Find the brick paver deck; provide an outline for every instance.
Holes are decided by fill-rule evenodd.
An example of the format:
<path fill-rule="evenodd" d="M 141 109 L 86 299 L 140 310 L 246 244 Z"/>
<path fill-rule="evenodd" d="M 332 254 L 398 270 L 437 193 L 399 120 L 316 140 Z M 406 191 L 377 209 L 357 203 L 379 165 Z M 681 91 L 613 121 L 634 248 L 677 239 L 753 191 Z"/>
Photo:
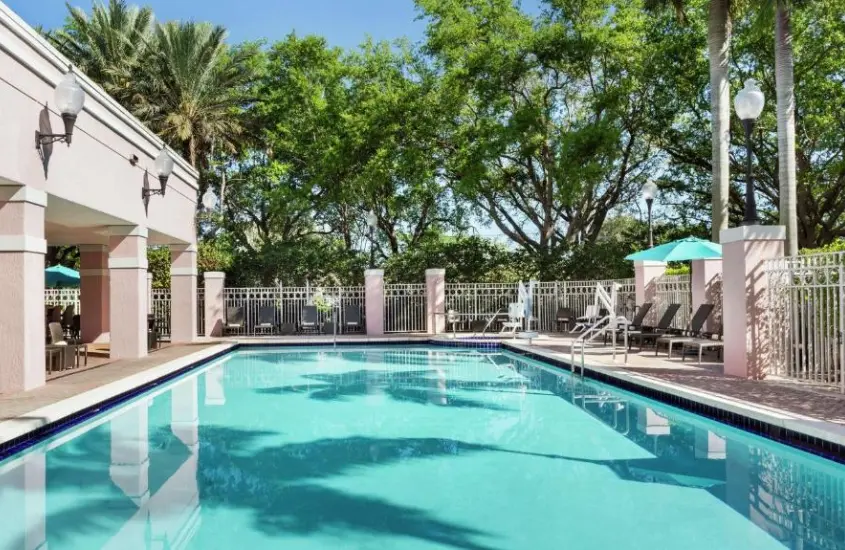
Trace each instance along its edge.
<path fill-rule="evenodd" d="M 598 346 L 587 348 L 585 355 L 586 364 L 596 363 L 605 368 L 618 369 L 692 388 L 699 390 L 839 424 L 845 424 L 845 396 L 836 388 L 810 385 L 781 379 L 749 380 L 725 376 L 720 363 L 704 363 L 700 368 L 689 360 L 682 362 L 680 356 L 675 356 L 669 361 L 664 350 L 659 357 L 655 357 L 653 349 L 630 354 L 628 364 L 624 366 L 621 351 L 617 348 L 617 361 L 613 363 L 610 349 Z M 561 337 L 534 340 L 533 346 L 551 352 L 568 362 L 571 356 L 571 338 Z M 580 361 L 580 352 L 576 352 L 576 358 Z"/>
<path fill-rule="evenodd" d="M 149 369 L 209 347 L 213 343 L 198 343 L 200 344 L 176 345 L 164 347 L 141 359 L 112 361 L 106 364 L 72 373 L 50 380 L 45 386 L 26 392 L 4 395 L 0 395 L 0 421 L 12 419 L 51 404 L 137 373 Z"/>

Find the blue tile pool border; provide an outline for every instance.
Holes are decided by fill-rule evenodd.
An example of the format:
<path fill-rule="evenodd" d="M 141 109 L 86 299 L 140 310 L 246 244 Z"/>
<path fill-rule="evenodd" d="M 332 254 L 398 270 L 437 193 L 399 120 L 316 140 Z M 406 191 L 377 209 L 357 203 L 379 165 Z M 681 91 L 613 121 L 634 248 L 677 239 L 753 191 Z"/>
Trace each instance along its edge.
<path fill-rule="evenodd" d="M 584 373 L 585 377 L 667 404 L 742 430 L 830 460 L 845 465 L 845 445 L 818 438 L 766 422 L 758 420 L 686 398 L 602 373 L 586 366 Z M 504 341 L 502 348 L 512 353 L 530 358 L 571 373 L 571 363 L 510 345 Z"/>
<path fill-rule="evenodd" d="M 585 376 L 603 383 L 629 391 L 748 432 L 845 465 L 845 446 L 762 421 L 754 419 L 722 409 L 612 376 L 588 368 L 585 369 Z M 323 347 L 335 345 L 331 343 L 300 342 L 282 343 L 258 342 L 239 342 L 226 349 L 194 362 L 156 379 L 113 397 L 80 410 L 61 419 L 44 425 L 0 445 L 0 461 L 26 450 L 57 434 L 110 410 L 150 390 L 240 349 L 272 348 Z M 431 345 L 448 348 L 502 349 L 566 371 L 572 371 L 569 362 L 510 345 L 506 342 L 465 339 L 450 340 L 433 338 L 428 340 L 417 338 L 415 339 L 382 341 L 336 342 L 337 347 L 359 347 L 363 346 L 384 347 L 406 346 L 410 344 Z"/>
<path fill-rule="evenodd" d="M 187 365 L 144 384 L 100 402 L 93 404 L 67 416 L 53 422 L 45 424 L 29 432 L 0 444 L 0 463 L 8 458 L 40 443 L 63 431 L 70 429 L 98 415 L 108 411 L 146 392 L 207 364 L 234 351 L 239 345 L 235 345 Z"/>

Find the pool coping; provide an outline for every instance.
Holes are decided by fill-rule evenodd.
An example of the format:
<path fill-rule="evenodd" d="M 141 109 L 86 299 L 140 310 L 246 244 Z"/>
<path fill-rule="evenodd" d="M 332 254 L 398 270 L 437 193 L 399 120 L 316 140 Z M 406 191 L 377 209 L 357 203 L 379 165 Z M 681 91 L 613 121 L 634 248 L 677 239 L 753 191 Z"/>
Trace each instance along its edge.
<path fill-rule="evenodd" d="M 175 359 L 42 407 L 0 422 L 0 461 L 1 461 L 64 430 L 100 414 L 175 378 L 204 365 L 230 352 L 239 346 L 234 343 L 221 343 Z"/>
<path fill-rule="evenodd" d="M 585 362 L 584 375 L 588 377 L 691 412 L 822 457 L 845 464 L 845 426 L 826 421 L 701 390 L 613 367 Z M 0 462 L 5 459 L 64 430 L 100 414 L 177 377 L 201 367 L 237 349 L 323 346 L 333 344 L 331 339 L 315 338 L 307 341 L 277 342 L 238 340 L 221 340 L 218 344 L 62 400 L 0 423 Z M 359 339 L 336 341 L 338 347 L 361 346 L 400 346 L 414 344 L 483 349 L 504 349 L 566 371 L 571 371 L 571 365 L 558 354 L 521 341 L 447 339 L 435 337 L 389 338 L 369 338 L 365 336 Z"/>
<path fill-rule="evenodd" d="M 612 367 L 584 361 L 584 376 L 723 423 L 845 465 L 845 426 L 831 422 L 715 393 L 697 389 L 626 370 L 624 366 Z M 561 358 L 559 354 L 532 345 L 519 342 L 501 342 L 501 348 L 542 362 L 572 373 L 571 362 Z M 575 372 L 580 371 L 580 364 Z"/>

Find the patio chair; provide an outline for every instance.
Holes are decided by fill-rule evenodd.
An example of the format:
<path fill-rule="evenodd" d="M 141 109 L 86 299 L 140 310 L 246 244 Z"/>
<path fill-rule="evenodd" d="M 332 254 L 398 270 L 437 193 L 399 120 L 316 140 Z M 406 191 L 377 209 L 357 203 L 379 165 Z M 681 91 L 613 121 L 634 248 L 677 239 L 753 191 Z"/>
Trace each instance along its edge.
<path fill-rule="evenodd" d="M 673 345 L 686 343 L 701 337 L 702 330 L 707 320 L 711 314 L 714 308 L 714 304 L 701 304 L 691 319 L 685 333 L 678 335 L 665 335 L 658 338 L 655 342 L 655 356 L 658 355 L 661 344 L 667 345 L 668 357 L 671 357 Z"/>
<path fill-rule="evenodd" d="M 148 347 L 148 351 L 152 351 L 158 349 L 161 340 L 160 331 L 154 314 L 148 314 L 147 318 L 148 328 L 147 333 Z"/>
<path fill-rule="evenodd" d="M 66 307 L 62 314 L 61 320 L 61 324 L 62 328 L 66 334 L 70 334 L 72 329 L 73 320 L 75 313 L 75 306 L 72 304 Z"/>
<path fill-rule="evenodd" d="M 61 349 L 58 354 L 61 359 L 61 369 L 72 368 L 79 365 L 79 354 L 80 350 L 84 350 L 85 358 L 85 363 L 87 366 L 87 345 L 80 343 L 65 340 L 63 328 L 60 323 L 53 322 L 48 325 L 50 341 L 47 349 Z"/>
<path fill-rule="evenodd" d="M 581 332 L 587 329 L 591 325 L 597 321 L 598 317 L 598 306 L 594 305 L 595 304 L 586 306 L 586 310 L 584 315 L 576 319 L 576 323 L 571 332 Z"/>
<path fill-rule="evenodd" d="M 698 366 L 701 366 L 703 353 L 707 349 L 713 349 L 717 350 L 717 358 L 722 359 L 724 344 L 722 337 L 722 327 L 720 327 L 718 333 L 714 334 L 710 333 L 702 333 L 701 337 L 690 340 L 682 343 L 682 361 L 685 361 L 687 349 L 693 349 L 697 350 L 698 360 Z"/>
<path fill-rule="evenodd" d="M 360 307 L 355 304 L 345 304 L 343 312 L 344 325 L 342 329 L 343 332 L 363 332 L 364 328 L 362 323 L 362 319 Z"/>
<path fill-rule="evenodd" d="M 275 330 L 276 327 L 275 322 L 275 308 L 272 306 L 260 306 L 258 312 L 258 322 L 254 328 L 255 333 L 272 334 Z"/>
<path fill-rule="evenodd" d="M 453 309 L 449 309 L 446 313 L 446 332 L 448 333 L 451 326 L 451 332 L 455 337 L 458 325 L 461 321 L 461 316 L 457 311 Z"/>
<path fill-rule="evenodd" d="M 567 307 L 560 307 L 557 311 L 555 318 L 556 327 L 559 332 L 564 332 L 561 329 L 561 325 L 566 325 L 566 330 L 568 333 L 572 321 L 575 317 L 574 313 L 572 309 Z"/>
<path fill-rule="evenodd" d="M 635 331 L 629 331 L 628 338 L 629 350 L 635 342 L 639 342 L 639 349 L 641 350 L 647 342 L 654 342 L 658 338 L 670 330 L 671 325 L 681 306 L 680 304 L 670 304 L 659 321 L 656 327 L 643 326 L 641 330 Z"/>
<path fill-rule="evenodd" d="M 523 304 L 517 303 L 510 303 L 508 309 L 508 319 L 503 323 L 499 334 L 511 334 L 515 336 L 518 329 L 522 328 L 524 313 L 524 309 Z"/>
<path fill-rule="evenodd" d="M 244 327 L 244 308 L 241 306 L 226 307 L 226 320 L 223 327 L 224 335 L 242 331 Z"/>
<path fill-rule="evenodd" d="M 62 318 L 62 306 L 56 304 L 50 311 L 48 318 L 48 322 L 56 322 L 61 324 Z"/>
<path fill-rule="evenodd" d="M 625 323 L 627 323 L 629 332 L 632 331 L 642 331 L 642 323 L 644 322 L 646 315 L 651 311 L 652 303 L 648 302 L 641 305 L 633 319 L 629 322 L 623 318 L 617 321 L 619 327 L 624 329 Z M 606 345 L 610 336 L 609 332 L 605 332 L 604 337 L 604 342 Z"/>
<path fill-rule="evenodd" d="M 319 332 L 319 313 L 317 307 L 314 305 L 304 305 L 301 313 L 300 330 L 302 332 Z"/>

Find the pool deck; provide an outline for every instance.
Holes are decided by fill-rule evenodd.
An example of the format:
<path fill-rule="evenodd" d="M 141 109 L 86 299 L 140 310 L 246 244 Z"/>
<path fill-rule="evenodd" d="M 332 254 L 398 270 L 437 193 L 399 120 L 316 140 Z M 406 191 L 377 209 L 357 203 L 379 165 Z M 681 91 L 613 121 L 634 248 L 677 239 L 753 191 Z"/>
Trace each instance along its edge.
<path fill-rule="evenodd" d="M 669 360 L 664 352 L 655 358 L 653 349 L 630 353 L 626 365 L 622 346 L 616 348 L 617 355 L 614 361 L 612 348 L 593 344 L 585 349 L 585 365 L 587 369 L 626 383 L 683 397 L 690 400 L 783 427 L 845 446 L 845 397 L 835 388 L 806 385 L 784 380 L 768 379 L 761 382 L 724 376 L 721 363 L 705 362 L 699 368 L 694 361 L 682 362 L 678 355 Z M 335 341 L 331 336 L 291 336 L 287 337 L 240 337 L 204 340 L 195 344 L 167 346 L 142 359 L 115 361 L 50 380 L 46 386 L 28 392 L 0 396 L 0 445 L 74 413 L 172 373 L 185 367 L 231 348 L 236 344 L 302 344 L 325 345 Z M 502 339 L 508 347 L 553 360 L 570 362 L 573 337 L 561 335 L 543 335 L 529 342 L 521 339 Z M 377 337 L 362 335 L 338 336 L 336 342 L 346 344 L 364 344 L 417 342 L 423 345 L 433 337 L 426 335 L 400 335 Z M 451 336 L 441 335 L 437 340 L 452 340 Z"/>

